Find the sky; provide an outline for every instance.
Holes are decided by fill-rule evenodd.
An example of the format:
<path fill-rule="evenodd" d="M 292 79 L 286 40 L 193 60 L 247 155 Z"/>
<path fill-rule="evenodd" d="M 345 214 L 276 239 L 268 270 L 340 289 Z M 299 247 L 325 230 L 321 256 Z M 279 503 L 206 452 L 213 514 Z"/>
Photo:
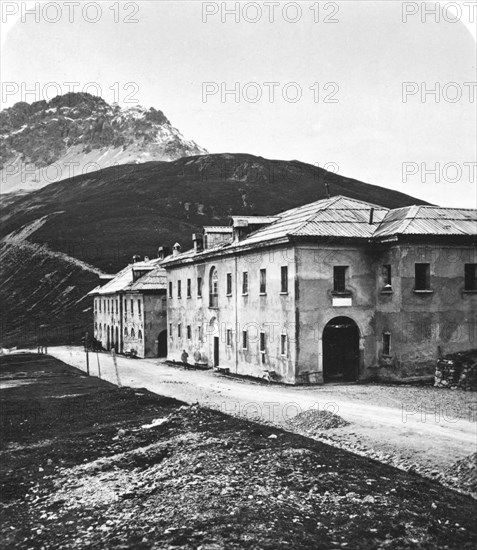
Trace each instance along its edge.
<path fill-rule="evenodd" d="M 269 158 L 305 161 L 362 181 L 395 189 L 443 206 L 475 207 L 477 202 L 476 115 L 477 95 L 475 22 L 477 9 L 476 2 L 435 3 L 382 1 L 306 2 L 104 2 L 16 2 L 2 1 L 1 108 L 9 107 L 18 101 L 48 99 L 72 89 L 93 93 L 126 106 L 140 105 L 160 109 L 183 134 L 211 152 L 245 152 Z"/>

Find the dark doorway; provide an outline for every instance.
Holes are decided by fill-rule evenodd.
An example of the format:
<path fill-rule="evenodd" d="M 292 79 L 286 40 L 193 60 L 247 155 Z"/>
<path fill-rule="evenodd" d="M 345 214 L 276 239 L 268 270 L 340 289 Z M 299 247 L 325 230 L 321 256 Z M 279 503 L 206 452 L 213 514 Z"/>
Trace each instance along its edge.
<path fill-rule="evenodd" d="M 214 337 L 214 367 L 218 367 L 219 365 L 219 337 Z"/>
<path fill-rule="evenodd" d="M 158 357 L 167 357 L 167 330 L 163 330 L 163 331 L 159 333 L 158 340 Z"/>
<path fill-rule="evenodd" d="M 357 379 L 359 371 L 359 330 L 355 322 L 351 319 L 347 317 L 336 317 L 327 323 L 323 331 L 322 343 L 323 345 L 323 376 L 325 382 L 352 381 Z"/>

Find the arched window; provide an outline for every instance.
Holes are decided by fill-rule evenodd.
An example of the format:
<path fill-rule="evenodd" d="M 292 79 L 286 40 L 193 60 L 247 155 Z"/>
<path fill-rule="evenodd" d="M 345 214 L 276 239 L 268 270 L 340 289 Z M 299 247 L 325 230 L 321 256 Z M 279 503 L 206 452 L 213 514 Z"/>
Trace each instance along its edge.
<path fill-rule="evenodd" d="M 135 338 L 135 331 L 133 327 L 131 330 L 131 338 Z"/>
<path fill-rule="evenodd" d="M 142 332 L 140 329 L 138 332 L 138 339 L 142 340 L 143 337 Z"/>
<path fill-rule="evenodd" d="M 209 307 L 218 307 L 218 276 L 216 268 L 212 267 L 210 271 L 209 280 Z"/>
<path fill-rule="evenodd" d="M 124 330 L 124 336 L 127 337 L 128 337 L 128 330 L 126 327 Z"/>

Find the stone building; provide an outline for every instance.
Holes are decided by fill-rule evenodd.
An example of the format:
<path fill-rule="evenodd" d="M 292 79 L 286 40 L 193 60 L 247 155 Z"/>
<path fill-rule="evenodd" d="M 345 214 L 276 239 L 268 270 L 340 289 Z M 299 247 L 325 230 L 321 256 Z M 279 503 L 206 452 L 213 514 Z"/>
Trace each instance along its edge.
<path fill-rule="evenodd" d="M 476 348 L 477 294 L 477 211 L 420 205 L 391 210 L 341 196 L 336 196 L 271 216 L 232 216 L 230 228 L 214 228 L 214 235 L 223 235 L 219 241 L 193 235 L 194 248 L 183 253 L 177 244 L 173 254 L 161 263 L 167 271 L 168 285 L 167 311 L 169 360 L 180 360 L 184 349 L 189 355 L 189 360 L 227 369 L 236 374 L 272 378 L 289 384 L 311 384 L 339 380 L 412 378 L 432 373 L 438 354 Z"/>
<path fill-rule="evenodd" d="M 140 357 L 165 357 L 167 352 L 166 311 L 166 292 L 167 284 L 165 271 L 160 267 L 161 258 L 150 260 L 140 261 L 129 265 L 104 284 L 96 288 L 90 293 L 94 298 L 94 337 L 101 342 L 104 348 L 108 350 L 113 348 L 119 353 L 131 352 Z"/>

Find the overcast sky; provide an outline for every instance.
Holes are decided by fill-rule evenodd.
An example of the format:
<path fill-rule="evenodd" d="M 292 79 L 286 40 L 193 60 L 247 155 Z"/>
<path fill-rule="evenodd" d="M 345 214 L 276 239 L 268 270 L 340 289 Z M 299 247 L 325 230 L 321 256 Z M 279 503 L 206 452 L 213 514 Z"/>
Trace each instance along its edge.
<path fill-rule="evenodd" d="M 460 13 L 439 13 L 440 21 L 420 2 L 311 2 L 301 3 L 283 2 L 277 7 L 250 2 L 241 5 L 237 14 L 225 13 L 222 2 L 92 2 L 85 13 L 83 1 L 76 7 L 65 2 L 46 2 L 36 15 L 19 16 L 21 4 L 3 1 L 2 14 L 2 109 L 22 100 L 30 102 L 57 94 L 47 83 L 57 83 L 59 91 L 68 92 L 67 82 L 77 82 L 76 91 L 86 88 L 90 93 L 100 92 L 106 101 L 159 108 L 183 134 L 212 152 L 246 152 L 270 158 L 295 159 L 330 168 L 342 174 L 385 187 L 393 188 L 439 204 L 472 207 L 476 205 L 476 88 L 476 46 L 472 31 L 470 7 L 463 5 Z"/>

